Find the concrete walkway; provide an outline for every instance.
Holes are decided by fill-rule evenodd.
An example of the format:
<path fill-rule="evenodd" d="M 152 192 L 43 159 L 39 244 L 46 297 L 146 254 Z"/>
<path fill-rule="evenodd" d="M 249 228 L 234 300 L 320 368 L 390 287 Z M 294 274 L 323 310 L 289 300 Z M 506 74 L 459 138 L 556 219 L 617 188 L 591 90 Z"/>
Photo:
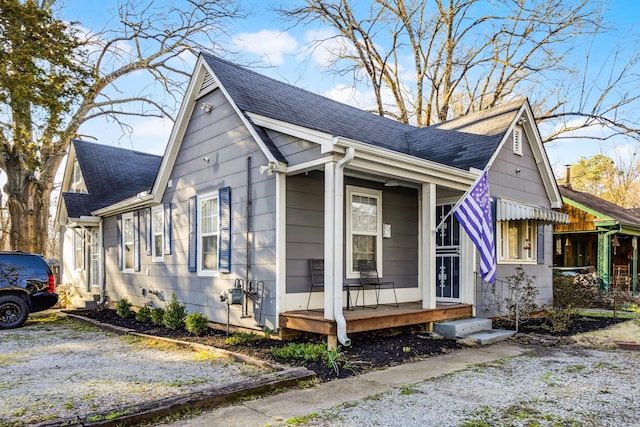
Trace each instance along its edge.
<path fill-rule="evenodd" d="M 503 342 L 489 346 L 459 350 L 448 354 L 434 357 L 418 362 L 405 364 L 382 370 L 372 371 L 362 375 L 328 382 L 306 389 L 293 389 L 282 393 L 211 410 L 194 419 L 177 421 L 163 426 L 179 426 L 188 427 L 222 425 L 229 426 L 256 427 L 277 424 L 289 419 L 316 413 L 343 403 L 360 400 L 395 388 L 461 370 L 476 364 L 489 362 L 511 356 L 521 355 L 529 350 L 516 344 Z"/>

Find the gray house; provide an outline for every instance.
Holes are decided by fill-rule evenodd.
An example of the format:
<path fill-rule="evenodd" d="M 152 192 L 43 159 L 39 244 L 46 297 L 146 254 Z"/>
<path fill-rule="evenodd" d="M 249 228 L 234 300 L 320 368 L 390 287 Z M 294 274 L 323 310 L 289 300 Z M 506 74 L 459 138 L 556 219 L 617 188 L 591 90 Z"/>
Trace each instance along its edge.
<path fill-rule="evenodd" d="M 63 280 L 74 284 L 81 298 L 93 300 L 107 297 L 112 303 L 125 296 L 136 305 L 162 306 L 172 292 L 192 312 L 202 312 L 213 322 L 251 329 L 306 330 L 325 334 L 346 343 L 350 332 L 408 324 L 427 323 L 450 318 L 496 315 L 494 303 L 505 280 L 519 265 L 535 280 L 541 305 L 551 301 L 552 223 L 568 221 L 566 215 L 553 211 L 563 204 L 528 101 L 521 100 L 430 127 L 419 128 L 380 117 L 272 79 L 203 52 L 199 57 L 163 158 L 77 141 L 73 145 L 64 171 L 63 198 L 57 216 L 61 229 Z M 477 250 L 452 215 L 436 227 L 486 167 L 489 171 L 489 186 L 494 202 L 498 282 L 493 288 L 479 280 Z M 379 300 L 378 310 L 348 309 L 344 284 L 359 284 L 358 260 L 373 261 L 381 280 L 394 283 L 395 288 L 353 288 L 354 304 Z M 324 259 L 324 284 L 311 291 L 310 259 Z M 118 150 L 120 154 L 102 154 L 101 150 Z"/>

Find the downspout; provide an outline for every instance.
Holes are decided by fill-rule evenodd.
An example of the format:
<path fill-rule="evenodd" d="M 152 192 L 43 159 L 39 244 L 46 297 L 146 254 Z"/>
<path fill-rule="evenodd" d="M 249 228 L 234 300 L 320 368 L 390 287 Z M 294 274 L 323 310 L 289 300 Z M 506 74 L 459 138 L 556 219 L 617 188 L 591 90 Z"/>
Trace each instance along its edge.
<path fill-rule="evenodd" d="M 334 277 L 333 279 L 334 291 L 333 312 L 336 323 L 338 341 L 345 346 L 350 346 L 351 342 L 346 333 L 346 321 L 343 314 L 342 307 L 343 272 L 344 256 L 344 217 L 343 213 L 344 209 L 344 169 L 346 165 L 352 161 L 355 155 L 355 149 L 349 146 L 343 158 L 336 162 L 335 170 L 334 191 L 334 251 Z"/>

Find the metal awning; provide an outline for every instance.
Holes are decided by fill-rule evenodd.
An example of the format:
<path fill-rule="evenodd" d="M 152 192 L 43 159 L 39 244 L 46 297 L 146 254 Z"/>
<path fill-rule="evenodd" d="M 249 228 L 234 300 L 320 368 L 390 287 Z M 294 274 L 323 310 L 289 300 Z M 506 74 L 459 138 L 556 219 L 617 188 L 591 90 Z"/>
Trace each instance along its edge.
<path fill-rule="evenodd" d="M 496 221 L 534 219 L 542 222 L 553 223 L 569 223 L 569 215 L 549 209 L 538 207 L 528 205 L 513 201 L 497 198 L 496 213 Z"/>

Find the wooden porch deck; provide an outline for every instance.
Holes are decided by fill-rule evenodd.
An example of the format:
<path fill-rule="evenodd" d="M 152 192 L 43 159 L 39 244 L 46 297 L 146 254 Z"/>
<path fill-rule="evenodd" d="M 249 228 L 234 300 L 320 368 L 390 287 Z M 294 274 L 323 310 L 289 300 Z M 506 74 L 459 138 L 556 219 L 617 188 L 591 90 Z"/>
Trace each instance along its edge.
<path fill-rule="evenodd" d="M 343 310 L 346 323 L 346 332 L 349 333 L 369 331 L 413 325 L 428 324 L 432 322 L 472 317 L 472 306 L 465 304 L 438 304 L 435 309 L 422 309 L 422 302 L 413 302 L 409 303 L 401 303 L 399 307 L 380 305 L 376 308 L 367 307 L 363 308 L 359 307 L 353 311 Z M 337 333 L 336 322 L 322 318 L 324 313 L 319 310 L 303 310 L 280 313 L 280 327 L 284 329 L 315 333 L 334 337 Z"/>

